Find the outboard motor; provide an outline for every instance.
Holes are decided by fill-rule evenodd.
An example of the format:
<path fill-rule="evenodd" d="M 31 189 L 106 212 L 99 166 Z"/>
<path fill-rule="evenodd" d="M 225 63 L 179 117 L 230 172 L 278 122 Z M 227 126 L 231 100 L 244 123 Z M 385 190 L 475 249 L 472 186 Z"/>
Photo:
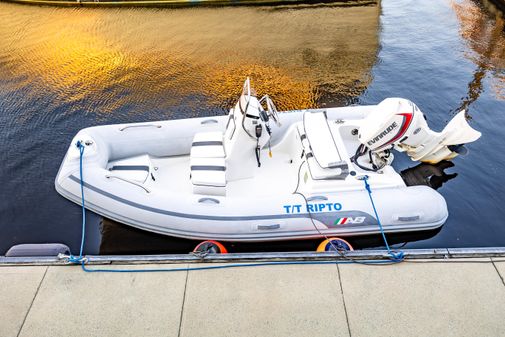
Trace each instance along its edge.
<path fill-rule="evenodd" d="M 481 133 L 473 129 L 465 119 L 465 111 L 463 110 L 454 117 L 441 132 L 436 132 L 430 129 L 422 113 L 416 105 L 407 99 L 397 98 L 387 98 L 377 105 L 376 109 L 365 118 L 358 132 L 358 136 L 362 145 L 353 159 L 355 160 L 366 152 L 366 148 L 370 151 L 369 155 L 372 163 L 384 164 L 391 161 L 389 151 L 393 147 L 399 151 L 407 153 L 413 161 L 418 161 L 435 164 L 443 160 L 449 160 L 460 154 L 465 154 L 466 150 L 463 145 L 475 141 L 480 137 Z"/>

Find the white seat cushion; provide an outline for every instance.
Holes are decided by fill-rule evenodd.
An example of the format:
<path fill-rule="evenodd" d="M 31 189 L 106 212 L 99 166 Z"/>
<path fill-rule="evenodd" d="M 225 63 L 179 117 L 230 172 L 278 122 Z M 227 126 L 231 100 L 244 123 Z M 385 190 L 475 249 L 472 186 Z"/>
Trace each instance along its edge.
<path fill-rule="evenodd" d="M 200 133 L 196 133 L 193 139 L 190 155 L 191 157 L 216 158 L 225 158 L 225 153 L 223 143 L 223 132 L 202 132 Z"/>
<path fill-rule="evenodd" d="M 348 170 L 347 163 L 343 161 L 332 163 L 325 162 L 326 167 L 315 158 L 314 148 L 306 133 L 306 128 L 299 126 L 298 131 L 304 152 L 304 155 L 307 161 L 311 177 L 315 180 L 338 179 L 343 179 L 347 176 Z M 316 139 L 316 146 L 333 147 L 340 159 L 336 145 L 333 141 L 333 136 L 330 134 L 332 144 L 328 145 L 318 144 L 321 138 L 317 136 L 317 133 L 315 129 L 310 129 L 313 133 L 312 138 Z M 323 131 L 326 127 L 330 133 L 330 131 L 326 121 L 326 116 L 322 113 L 307 113 L 310 114 L 321 114 L 324 119 L 324 124 L 319 126 Z M 312 123 L 311 127 L 315 128 L 317 123 Z M 330 148 L 329 155 L 335 155 L 335 153 L 332 154 Z M 314 121 L 311 119 L 308 124 Z M 320 120 L 316 120 L 316 122 L 321 122 Z"/>
<path fill-rule="evenodd" d="M 194 185 L 212 186 L 219 187 L 226 187 L 226 175 L 225 158 L 191 158 L 191 180 Z"/>
<path fill-rule="evenodd" d="M 191 173 L 191 180 L 193 187 L 193 192 L 194 194 L 225 196 L 226 194 L 226 175 L 225 158 L 200 158 L 192 157 L 190 161 Z"/>
<path fill-rule="evenodd" d="M 339 166 L 343 164 L 341 157 L 334 139 L 327 122 L 327 118 L 324 112 L 306 112 L 304 115 L 304 129 L 314 157 L 318 164 L 323 168 L 331 168 Z"/>
<path fill-rule="evenodd" d="M 191 181 L 193 185 L 193 193 L 207 195 L 219 195 L 224 196 L 226 192 L 226 172 L 225 153 L 223 143 L 223 132 L 202 132 L 195 134 L 192 145 L 190 155 L 190 159 Z"/>
<path fill-rule="evenodd" d="M 139 156 L 123 159 L 108 163 L 107 168 L 115 177 L 120 177 L 126 179 L 135 181 L 141 183 L 145 183 L 150 175 L 154 178 L 151 161 L 148 155 L 141 155 Z"/>
<path fill-rule="evenodd" d="M 342 168 L 327 168 L 325 169 L 321 168 L 315 160 L 313 156 L 310 155 L 306 156 L 309 169 L 312 179 L 316 180 L 335 179 L 344 179 L 348 170 L 343 171 Z"/>

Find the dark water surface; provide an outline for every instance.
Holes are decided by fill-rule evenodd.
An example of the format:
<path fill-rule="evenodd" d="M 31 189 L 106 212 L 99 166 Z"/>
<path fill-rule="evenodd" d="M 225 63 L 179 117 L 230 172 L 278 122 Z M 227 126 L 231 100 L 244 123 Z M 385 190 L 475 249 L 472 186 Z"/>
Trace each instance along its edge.
<path fill-rule="evenodd" d="M 504 142 L 505 110 L 505 44 L 504 21 L 489 8 L 471 0 L 383 1 L 382 6 L 346 7 L 266 7 L 163 9 L 83 9 L 24 6 L 0 2 L 0 255 L 15 243 L 36 242 L 64 242 L 77 251 L 80 240 L 80 208 L 59 196 L 54 189 L 54 177 L 71 139 L 78 130 L 93 125 L 225 114 L 239 93 L 242 80 L 249 75 L 260 94 L 269 93 L 282 109 L 377 103 L 388 96 L 400 96 L 413 100 L 427 114 L 431 128 L 439 131 L 461 107 L 469 110 L 471 125 L 484 134 L 479 141 L 469 146 L 470 155 L 454 160 L 455 166 L 445 170 L 449 174 L 459 174 L 439 189 L 448 202 L 450 218 L 440 231 L 421 236 L 411 235 L 395 238 L 397 242 L 409 241 L 407 247 L 450 247 L 505 246 L 505 193 L 501 172 L 505 165 Z M 145 252 L 137 243 L 145 242 L 156 251 L 186 251 L 193 243 L 176 242 L 172 245 L 164 238 L 108 224 L 103 229 L 102 252 Z M 88 212 L 87 253 L 98 253 L 101 239 L 100 218 Z M 312 249 L 313 243 L 275 245 L 274 250 Z M 397 168 L 402 169 L 414 166 L 408 159 L 398 156 Z M 364 247 L 376 244 L 373 239 L 360 241 L 357 245 Z"/>

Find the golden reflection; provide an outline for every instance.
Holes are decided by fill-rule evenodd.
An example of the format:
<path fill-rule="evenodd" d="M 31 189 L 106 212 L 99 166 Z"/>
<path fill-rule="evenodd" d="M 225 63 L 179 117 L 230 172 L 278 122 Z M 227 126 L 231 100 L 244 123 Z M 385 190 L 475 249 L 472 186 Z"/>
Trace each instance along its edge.
<path fill-rule="evenodd" d="M 21 6 L 0 2 L 0 71 L 7 72 L 6 76 L 24 78 L 23 83 L 37 83 L 27 94 L 32 96 L 54 94 L 54 99 L 68 104 L 67 114 L 73 109 L 102 116 L 121 111 L 121 107 L 133 106 L 126 111 L 135 111 L 135 106 L 141 106 L 146 110 L 169 110 L 175 106 L 182 105 L 197 114 L 202 112 L 202 102 L 225 108 L 238 96 L 244 77 L 250 76 L 259 93 L 267 93 L 275 98 L 281 110 L 314 107 L 338 97 L 350 97 L 359 95 L 369 82 L 371 68 L 375 62 L 378 45 L 379 9 L 377 5 L 353 7 L 295 7 L 274 10 L 266 7 L 159 9 L 85 9 Z"/>
<path fill-rule="evenodd" d="M 483 89 L 483 81 L 489 74 L 491 78 L 491 86 L 497 99 L 505 99 L 505 44 L 504 21 L 503 17 L 499 15 L 492 16 L 490 12 L 479 6 L 473 0 L 451 0 L 451 4 L 455 12 L 460 24 L 460 33 L 470 47 L 471 53 L 465 55 L 476 64 L 476 69 L 472 80 L 468 85 L 468 95 L 463 100 L 459 109 L 467 109 L 479 96 Z"/>
<path fill-rule="evenodd" d="M 248 76 L 253 80 L 252 85 L 256 90 L 258 97 L 268 94 L 274 101 L 279 110 L 288 110 L 309 108 L 315 106 L 317 97 L 316 88 L 307 81 L 299 80 L 293 77 L 287 72 L 275 67 L 258 64 L 249 64 L 240 66 L 231 66 L 227 68 L 217 68 L 210 72 L 208 77 L 209 81 L 205 86 L 208 93 L 221 102 L 227 102 L 228 106 L 234 102 L 240 93 L 240 89 L 243 83 L 245 76 Z"/>

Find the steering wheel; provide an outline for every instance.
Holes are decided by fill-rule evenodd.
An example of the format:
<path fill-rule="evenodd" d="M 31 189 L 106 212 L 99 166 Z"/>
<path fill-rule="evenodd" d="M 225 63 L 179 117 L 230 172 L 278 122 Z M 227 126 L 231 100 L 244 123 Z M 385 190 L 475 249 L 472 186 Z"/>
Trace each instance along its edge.
<path fill-rule="evenodd" d="M 278 111 L 275 105 L 271 99 L 268 95 L 264 95 L 260 100 L 260 104 L 266 103 L 267 111 L 268 115 L 272 118 L 277 126 L 280 127 L 281 125 L 278 114 Z"/>

